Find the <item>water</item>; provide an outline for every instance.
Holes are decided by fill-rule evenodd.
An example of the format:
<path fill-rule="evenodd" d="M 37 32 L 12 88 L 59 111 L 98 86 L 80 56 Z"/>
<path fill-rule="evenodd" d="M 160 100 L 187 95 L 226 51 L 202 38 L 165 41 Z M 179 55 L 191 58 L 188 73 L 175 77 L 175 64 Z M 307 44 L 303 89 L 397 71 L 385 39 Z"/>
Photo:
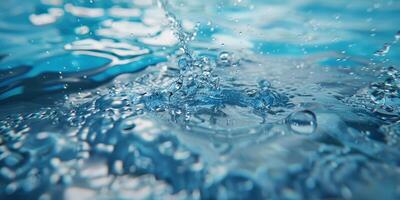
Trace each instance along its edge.
<path fill-rule="evenodd" d="M 361 199 L 400 199 L 399 102 L 400 74 L 399 33 L 400 3 L 396 1 L 338 1 L 334 2 L 306 1 L 274 1 L 240 0 L 235 1 L 123 0 L 86 1 L 72 0 L 3 0 L 0 4 L 0 199 Z"/>

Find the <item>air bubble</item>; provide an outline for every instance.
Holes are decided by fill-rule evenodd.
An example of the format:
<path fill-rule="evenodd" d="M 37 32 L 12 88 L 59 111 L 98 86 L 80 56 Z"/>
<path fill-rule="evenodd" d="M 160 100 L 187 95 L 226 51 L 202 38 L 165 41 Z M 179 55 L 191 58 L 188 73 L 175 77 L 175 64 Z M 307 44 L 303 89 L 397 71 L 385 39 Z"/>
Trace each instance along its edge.
<path fill-rule="evenodd" d="M 226 51 L 222 52 L 221 52 L 218 57 L 218 64 L 221 66 L 230 66 L 232 61 L 232 54 L 228 52 L 224 52 Z"/>
<path fill-rule="evenodd" d="M 316 129 L 317 127 L 317 123 L 316 116 L 313 112 L 308 110 L 303 110 L 305 111 L 300 111 L 293 113 L 288 117 L 287 122 L 291 130 L 292 130 L 297 133 L 302 134 L 308 135 L 313 133 Z"/>

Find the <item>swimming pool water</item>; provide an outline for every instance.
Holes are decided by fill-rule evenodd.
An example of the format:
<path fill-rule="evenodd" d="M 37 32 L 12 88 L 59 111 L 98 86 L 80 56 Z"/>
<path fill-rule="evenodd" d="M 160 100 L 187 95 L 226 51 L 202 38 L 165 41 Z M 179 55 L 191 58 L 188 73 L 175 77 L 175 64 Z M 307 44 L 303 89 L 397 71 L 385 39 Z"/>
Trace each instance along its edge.
<path fill-rule="evenodd" d="M 400 2 L 393 0 L 318 1 L 314 0 L 213 0 L 207 1 L 161 0 L 1 0 L 0 5 L 0 199 L 280 199 L 400 199 L 400 125 L 400 72 L 399 33 Z"/>

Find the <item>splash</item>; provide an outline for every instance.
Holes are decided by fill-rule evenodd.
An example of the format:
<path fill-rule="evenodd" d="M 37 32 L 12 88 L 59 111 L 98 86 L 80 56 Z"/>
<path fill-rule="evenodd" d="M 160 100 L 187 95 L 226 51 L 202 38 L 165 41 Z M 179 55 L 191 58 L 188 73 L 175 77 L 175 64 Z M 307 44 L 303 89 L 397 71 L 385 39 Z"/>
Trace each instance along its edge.
<path fill-rule="evenodd" d="M 239 113 L 243 112 L 252 113 L 257 120 L 246 124 L 248 126 L 266 123 L 266 116 L 269 114 L 273 115 L 272 108 L 287 107 L 291 105 L 288 98 L 284 95 L 277 93 L 268 81 L 264 79 L 259 80 L 256 85 L 245 85 L 236 81 L 234 77 L 220 75 L 233 68 L 238 68 L 240 65 L 240 60 L 236 60 L 231 52 L 221 52 L 217 58 L 196 55 L 189 47 L 190 43 L 195 37 L 196 33 L 189 33 L 185 31 L 181 23 L 173 13 L 169 11 L 168 2 L 164 0 L 160 0 L 157 5 L 165 11 L 166 17 L 169 21 L 170 28 L 172 29 L 179 42 L 180 52 L 177 56 L 177 64 L 178 70 L 171 70 L 167 72 L 167 75 L 151 82 L 157 81 L 161 87 L 156 87 L 149 90 L 143 94 L 140 102 L 144 104 L 148 110 L 152 111 L 169 113 L 172 121 L 177 122 L 189 129 L 198 126 L 208 127 L 211 130 L 216 129 L 229 132 L 229 126 L 237 127 L 244 126 L 240 121 Z M 149 85 L 149 82 L 142 83 L 144 85 Z"/>

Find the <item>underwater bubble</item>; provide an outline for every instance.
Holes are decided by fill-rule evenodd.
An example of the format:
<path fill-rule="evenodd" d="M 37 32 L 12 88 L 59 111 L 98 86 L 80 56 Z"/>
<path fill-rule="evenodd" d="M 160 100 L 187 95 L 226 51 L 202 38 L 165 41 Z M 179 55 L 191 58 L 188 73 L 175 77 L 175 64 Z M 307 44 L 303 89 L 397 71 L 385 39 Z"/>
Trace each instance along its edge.
<path fill-rule="evenodd" d="M 316 116 L 312 111 L 306 110 L 302 110 L 304 111 L 300 111 L 293 113 L 288 117 L 287 122 L 291 130 L 292 130 L 297 133 L 302 134 L 311 134 L 315 131 L 317 127 L 317 123 Z"/>

